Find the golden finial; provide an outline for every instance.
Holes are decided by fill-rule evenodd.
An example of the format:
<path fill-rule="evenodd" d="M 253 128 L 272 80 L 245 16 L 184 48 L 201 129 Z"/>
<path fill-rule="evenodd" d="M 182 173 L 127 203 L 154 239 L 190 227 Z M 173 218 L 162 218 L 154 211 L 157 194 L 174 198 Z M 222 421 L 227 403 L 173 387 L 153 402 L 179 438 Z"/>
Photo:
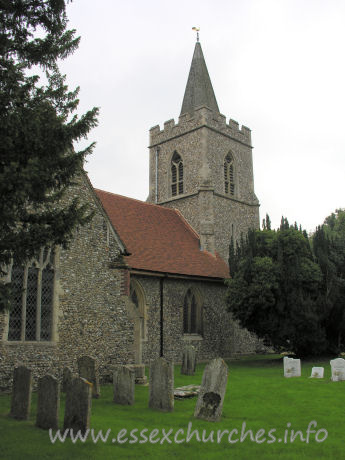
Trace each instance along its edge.
<path fill-rule="evenodd" d="M 197 42 L 199 42 L 199 34 L 200 28 L 198 27 L 192 27 L 192 31 L 193 30 L 197 32 Z"/>

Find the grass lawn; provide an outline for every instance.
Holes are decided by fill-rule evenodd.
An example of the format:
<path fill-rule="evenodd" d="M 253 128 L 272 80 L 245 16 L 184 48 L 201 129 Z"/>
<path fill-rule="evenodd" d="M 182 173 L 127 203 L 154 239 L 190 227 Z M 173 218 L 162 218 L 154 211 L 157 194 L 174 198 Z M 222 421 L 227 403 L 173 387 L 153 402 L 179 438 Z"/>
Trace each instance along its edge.
<path fill-rule="evenodd" d="M 0 395 L 0 459 L 113 459 L 168 458 L 188 460 L 193 459 L 233 458 L 240 459 L 345 459 L 345 450 L 343 444 L 345 436 L 345 382 L 331 382 L 329 360 L 308 362 L 302 362 L 302 377 L 287 379 L 283 377 L 282 357 L 271 355 L 244 358 L 229 362 L 229 377 L 221 422 L 213 423 L 194 419 L 193 414 L 196 398 L 175 401 L 174 413 L 165 413 L 149 410 L 148 405 L 148 387 L 136 386 L 135 406 L 119 406 L 112 403 L 112 385 L 103 385 L 101 399 L 92 401 L 91 427 L 97 432 L 111 430 L 108 441 L 95 443 L 90 438 L 83 444 L 79 439 L 74 445 L 69 438 L 63 443 L 58 441 L 51 443 L 48 432 L 35 427 L 36 394 L 33 394 L 30 421 L 16 421 L 8 417 L 10 406 L 10 395 Z M 315 434 L 310 435 L 309 443 L 302 442 L 299 436 L 291 443 L 291 430 L 301 430 L 305 438 L 308 425 L 312 420 L 317 422 L 316 430 L 327 429 L 328 437 L 322 442 L 315 442 Z M 200 383 L 205 364 L 199 364 L 195 376 L 181 376 L 179 366 L 175 366 L 175 386 Z M 188 422 L 192 422 L 192 431 L 197 429 L 201 438 L 205 429 L 206 440 L 214 430 L 213 442 L 197 442 L 195 434 L 190 442 L 173 443 L 176 431 L 183 428 L 176 440 L 186 439 Z M 174 430 L 169 437 L 172 442 L 138 442 L 146 440 L 138 434 L 145 428 L 147 437 L 154 428 L 160 429 L 155 439 L 163 438 L 161 429 Z M 325 379 L 309 379 L 313 365 L 325 367 Z M 246 425 L 245 431 L 251 430 L 261 443 L 250 440 L 250 432 L 242 443 L 240 439 L 243 421 Z M 126 443 L 112 442 L 121 429 L 127 429 Z M 64 397 L 62 393 L 60 415 L 60 427 L 63 427 Z M 235 429 L 240 433 L 233 432 L 231 439 L 234 443 L 228 443 L 228 433 Z M 227 430 L 218 444 L 217 432 L 221 433 Z M 325 433 L 320 431 L 318 439 L 323 440 Z M 129 432 L 138 429 L 131 438 Z M 260 435 L 256 433 L 261 429 L 266 431 Z"/>

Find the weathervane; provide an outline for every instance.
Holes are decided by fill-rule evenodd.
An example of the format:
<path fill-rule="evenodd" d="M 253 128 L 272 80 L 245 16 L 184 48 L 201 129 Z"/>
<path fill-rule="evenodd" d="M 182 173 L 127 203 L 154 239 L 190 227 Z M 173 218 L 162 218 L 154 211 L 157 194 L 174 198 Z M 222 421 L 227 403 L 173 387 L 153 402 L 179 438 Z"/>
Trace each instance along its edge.
<path fill-rule="evenodd" d="M 199 34 L 200 28 L 198 27 L 192 27 L 192 31 L 193 30 L 197 32 L 197 42 L 199 42 Z"/>

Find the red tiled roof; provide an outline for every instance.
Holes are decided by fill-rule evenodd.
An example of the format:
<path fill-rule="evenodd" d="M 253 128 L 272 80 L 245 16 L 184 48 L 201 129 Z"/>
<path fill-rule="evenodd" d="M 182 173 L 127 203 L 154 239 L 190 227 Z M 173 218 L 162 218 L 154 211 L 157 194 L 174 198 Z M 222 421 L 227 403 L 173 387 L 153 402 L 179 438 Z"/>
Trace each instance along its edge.
<path fill-rule="evenodd" d="M 199 237 L 196 233 L 177 210 L 171 209 L 103 191 L 94 189 L 115 229 L 131 255 L 126 257 L 126 261 L 131 268 L 158 272 L 206 277 L 221 278 L 229 277 L 229 271 L 228 267 L 218 254 L 214 255 L 208 252 L 199 250 Z"/>

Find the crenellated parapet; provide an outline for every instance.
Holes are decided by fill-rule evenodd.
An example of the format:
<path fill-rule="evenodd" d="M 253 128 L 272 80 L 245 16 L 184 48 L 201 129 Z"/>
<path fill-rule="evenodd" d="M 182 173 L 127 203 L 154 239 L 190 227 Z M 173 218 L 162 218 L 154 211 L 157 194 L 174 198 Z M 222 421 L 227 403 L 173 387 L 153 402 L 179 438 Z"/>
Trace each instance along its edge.
<path fill-rule="evenodd" d="M 192 131 L 205 127 L 207 127 L 251 147 L 251 130 L 247 127 L 243 125 L 240 127 L 237 121 L 230 119 L 228 123 L 226 123 L 226 117 L 223 115 L 212 110 L 205 106 L 200 107 L 195 109 L 193 113 L 186 113 L 180 116 L 177 125 L 174 119 L 170 119 L 164 123 L 164 127 L 162 130 L 158 124 L 150 129 L 150 147 L 157 145 Z"/>

